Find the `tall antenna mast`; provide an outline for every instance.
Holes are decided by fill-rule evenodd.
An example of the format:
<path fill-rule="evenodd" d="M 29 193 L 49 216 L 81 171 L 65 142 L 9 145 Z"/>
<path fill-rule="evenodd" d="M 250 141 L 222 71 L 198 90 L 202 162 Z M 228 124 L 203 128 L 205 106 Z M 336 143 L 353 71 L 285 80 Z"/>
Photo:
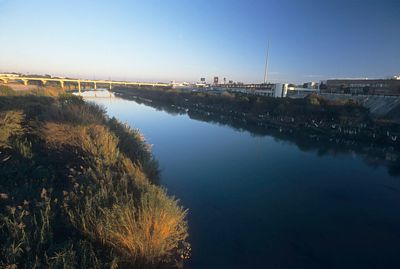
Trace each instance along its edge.
<path fill-rule="evenodd" d="M 268 64 L 269 48 L 269 39 L 267 43 L 266 58 L 265 64 L 264 79 L 264 84 L 268 83 L 267 82 L 268 76 Z"/>

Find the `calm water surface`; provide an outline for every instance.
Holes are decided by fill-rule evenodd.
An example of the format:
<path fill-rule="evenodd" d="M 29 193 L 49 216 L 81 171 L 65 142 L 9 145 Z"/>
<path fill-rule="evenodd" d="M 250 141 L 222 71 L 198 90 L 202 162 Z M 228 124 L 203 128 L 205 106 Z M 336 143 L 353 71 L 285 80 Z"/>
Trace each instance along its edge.
<path fill-rule="evenodd" d="M 172 115 L 147 106 L 120 99 L 98 99 L 92 100 L 105 106 L 109 115 L 140 129 L 150 143 L 162 171 L 162 184 L 168 188 L 169 193 L 179 198 L 183 206 L 189 209 L 190 240 L 193 250 L 189 268 L 199 269 L 210 268 L 400 268 L 400 177 L 391 177 L 384 166 L 368 166 L 362 157 L 355 154 L 319 154 L 315 151 L 305 152 L 292 143 L 279 140 L 269 136 L 256 137 L 245 131 L 241 132 L 228 127 L 190 119 L 187 115 Z"/>

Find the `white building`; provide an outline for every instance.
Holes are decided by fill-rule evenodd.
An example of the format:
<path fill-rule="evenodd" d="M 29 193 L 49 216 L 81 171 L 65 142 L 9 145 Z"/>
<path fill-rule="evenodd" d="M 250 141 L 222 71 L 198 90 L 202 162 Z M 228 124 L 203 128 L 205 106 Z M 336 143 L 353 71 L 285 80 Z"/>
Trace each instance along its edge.
<path fill-rule="evenodd" d="M 314 87 L 314 89 L 318 88 L 319 85 L 318 82 L 306 82 L 308 83 L 304 83 L 303 86 L 305 88 L 313 89 Z"/>
<path fill-rule="evenodd" d="M 303 98 L 307 96 L 308 95 L 315 93 L 319 93 L 319 89 L 317 88 L 310 88 L 292 87 L 288 87 L 287 94 L 286 96 L 292 98 Z"/>
<path fill-rule="evenodd" d="M 254 91 L 255 96 L 256 95 L 265 96 L 271 97 L 280 98 L 286 97 L 288 89 L 288 84 L 277 83 L 275 84 L 268 84 L 260 88 L 256 88 Z"/>

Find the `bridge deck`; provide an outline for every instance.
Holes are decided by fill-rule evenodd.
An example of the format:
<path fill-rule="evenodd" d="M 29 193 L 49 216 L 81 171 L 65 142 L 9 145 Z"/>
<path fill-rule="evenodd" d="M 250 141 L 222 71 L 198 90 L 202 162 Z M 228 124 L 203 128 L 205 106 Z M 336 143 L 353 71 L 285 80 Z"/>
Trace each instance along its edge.
<path fill-rule="evenodd" d="M 57 78 L 35 77 L 30 77 L 26 76 L 16 77 L 0 76 L 0 80 L 7 83 L 9 81 L 24 81 L 22 82 L 26 83 L 29 81 L 40 81 L 44 83 L 46 83 L 49 81 L 55 81 L 60 83 L 63 88 L 64 84 L 64 83 L 69 82 L 77 83 L 79 85 L 82 83 L 102 84 L 115 85 L 133 85 L 146 86 L 163 87 L 167 87 L 171 85 L 167 83 L 162 83 L 140 82 L 123 81 L 101 80 L 79 79 L 61 78 Z"/>

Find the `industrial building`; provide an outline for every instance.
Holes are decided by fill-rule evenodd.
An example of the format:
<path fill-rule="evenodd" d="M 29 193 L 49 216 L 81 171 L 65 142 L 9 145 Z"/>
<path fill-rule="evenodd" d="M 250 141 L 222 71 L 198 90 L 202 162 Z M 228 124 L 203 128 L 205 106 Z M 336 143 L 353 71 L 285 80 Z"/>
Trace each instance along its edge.
<path fill-rule="evenodd" d="M 245 85 L 226 88 L 228 91 L 238 93 L 250 94 L 262 96 L 272 97 L 279 98 L 286 97 L 288 89 L 288 84 L 282 84 L 280 83 L 272 84 L 268 83 L 270 84 L 263 84 Z"/>
<path fill-rule="evenodd" d="M 312 85 L 307 85 L 311 87 L 288 87 L 286 97 L 293 98 L 304 98 L 309 95 L 319 93 L 319 88 Z M 304 85 L 306 85 L 305 83 Z"/>
<path fill-rule="evenodd" d="M 213 79 L 213 81 L 214 85 L 218 85 L 219 83 L 219 77 L 217 76 L 216 75 Z"/>
<path fill-rule="evenodd" d="M 337 79 L 327 80 L 324 86 L 320 87 L 322 93 L 329 93 L 352 94 L 377 95 L 400 95 L 400 79 L 397 79 L 397 77 L 394 77 L 390 79 Z"/>

